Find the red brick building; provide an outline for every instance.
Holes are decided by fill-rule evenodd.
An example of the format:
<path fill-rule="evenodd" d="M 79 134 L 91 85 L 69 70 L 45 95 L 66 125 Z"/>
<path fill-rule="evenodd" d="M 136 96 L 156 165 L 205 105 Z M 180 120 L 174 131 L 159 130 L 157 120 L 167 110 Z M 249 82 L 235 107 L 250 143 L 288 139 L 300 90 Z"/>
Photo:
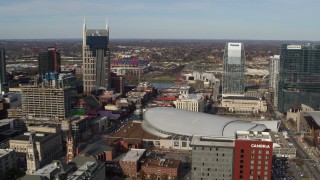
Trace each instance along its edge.
<path fill-rule="evenodd" d="M 131 150 L 127 152 L 125 156 L 120 159 L 119 163 L 123 173 L 124 174 L 130 177 L 138 177 L 138 172 L 140 171 L 141 167 L 141 160 L 145 158 L 146 156 L 146 150 L 144 149 L 131 149 Z"/>
<path fill-rule="evenodd" d="M 156 178 L 156 179 L 160 178 L 165 177 L 168 179 L 177 179 L 179 178 L 180 160 L 173 160 L 154 158 L 147 158 L 149 159 L 145 159 L 141 167 L 141 171 L 143 171 L 145 176 L 147 178 Z M 143 173 L 139 173 L 142 174 L 144 174 Z"/>
<path fill-rule="evenodd" d="M 271 180 L 272 158 L 272 153 L 273 145 L 272 141 L 265 141 L 249 139 L 238 139 L 235 141 L 234 158 L 234 166 L 233 175 L 234 179 L 245 180 L 255 179 L 266 180 Z"/>

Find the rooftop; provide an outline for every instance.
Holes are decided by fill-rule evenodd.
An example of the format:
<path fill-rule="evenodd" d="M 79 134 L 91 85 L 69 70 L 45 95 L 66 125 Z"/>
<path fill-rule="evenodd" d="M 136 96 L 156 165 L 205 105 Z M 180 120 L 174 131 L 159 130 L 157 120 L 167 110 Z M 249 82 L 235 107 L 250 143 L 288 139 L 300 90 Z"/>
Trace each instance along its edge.
<path fill-rule="evenodd" d="M 136 162 L 140 159 L 145 152 L 147 150 L 143 149 L 132 149 L 130 150 L 126 153 L 126 154 L 121 160 L 121 161 L 125 161 Z"/>
<path fill-rule="evenodd" d="M 254 131 L 256 132 L 250 131 L 237 131 L 236 133 L 236 137 L 237 139 L 254 140 L 268 141 L 272 141 L 271 137 L 269 133 L 270 132 L 266 132 Z"/>
<path fill-rule="evenodd" d="M 270 134 L 271 138 L 274 143 L 274 147 L 276 143 L 277 145 L 275 146 L 279 146 L 283 148 L 289 148 L 293 146 L 290 146 L 288 141 L 285 138 L 282 132 L 270 132 Z"/>
<path fill-rule="evenodd" d="M 209 114 L 177 109 L 175 108 L 157 107 L 155 108 L 151 108 L 144 112 L 142 125 L 143 129 L 151 134 L 156 135 L 160 137 L 167 138 L 174 135 L 191 136 L 195 135 L 210 136 L 217 137 L 221 136 L 226 137 L 234 137 L 236 131 L 242 130 L 243 131 L 262 131 L 266 129 L 266 125 L 251 122 L 233 119 L 216 115 Z"/>
<path fill-rule="evenodd" d="M 219 147 L 234 148 L 234 143 L 235 139 L 234 138 L 216 137 L 203 136 L 195 135 L 195 137 L 194 135 L 190 144 L 190 146 L 202 146 L 215 147 Z"/>
<path fill-rule="evenodd" d="M 6 155 L 14 151 L 13 149 L 0 149 L 0 158 L 1 158 Z"/>
<path fill-rule="evenodd" d="M 113 148 L 112 147 L 108 145 L 107 141 L 106 141 L 102 139 L 97 141 L 96 142 L 87 144 L 87 146 L 82 150 L 81 150 L 80 154 L 86 154 L 92 156 L 94 156 L 102 153 L 106 151 L 111 151 Z"/>
<path fill-rule="evenodd" d="M 129 122 L 122 127 L 114 134 L 113 133 L 112 137 L 131 138 L 148 139 L 159 139 L 159 137 L 151 134 L 147 132 L 142 129 L 141 124 L 140 122 Z"/>
<path fill-rule="evenodd" d="M 235 99 L 233 100 L 259 100 L 259 98 L 253 97 L 239 96 L 225 96 L 227 97 L 223 97 L 223 99 L 231 100 Z"/>
<path fill-rule="evenodd" d="M 34 139 L 36 142 L 40 142 L 47 137 L 53 134 L 54 133 L 35 133 Z M 29 141 L 30 133 L 31 132 L 27 132 L 23 134 L 22 134 L 11 139 L 11 140 L 26 141 L 28 142 Z"/>
<path fill-rule="evenodd" d="M 180 164 L 180 160 L 171 160 L 167 159 L 153 158 L 149 158 L 147 159 L 143 162 L 142 166 L 161 167 L 174 168 L 178 168 Z"/>

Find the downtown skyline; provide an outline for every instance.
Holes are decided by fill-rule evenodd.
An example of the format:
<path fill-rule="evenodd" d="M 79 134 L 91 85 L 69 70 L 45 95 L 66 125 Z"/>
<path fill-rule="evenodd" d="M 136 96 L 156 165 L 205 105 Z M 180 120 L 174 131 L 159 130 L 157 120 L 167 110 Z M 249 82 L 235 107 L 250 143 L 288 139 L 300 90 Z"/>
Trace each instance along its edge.
<path fill-rule="evenodd" d="M 320 26 L 316 21 L 320 16 L 317 12 L 320 2 L 313 0 L 301 1 L 303 0 L 275 0 L 261 1 L 253 0 L 239 1 L 235 0 L 221 1 L 217 0 L 213 1 L 207 0 L 196 1 L 186 0 L 185 1 L 179 0 L 172 2 L 168 0 L 158 1 L 139 0 L 135 1 L 124 0 L 116 1 L 107 1 L 97 0 L 93 2 L 81 0 L 79 1 L 71 0 L 65 1 L 61 0 L 53 1 L 28 0 L 21 2 L 2 0 L 0 3 L 0 20 L 1 24 L 0 35 L 0 39 L 23 39 L 82 38 L 82 33 L 81 28 L 85 17 L 87 25 L 93 29 L 100 29 L 106 26 L 100 22 L 105 22 L 108 17 L 110 32 L 111 39 L 123 39 L 127 38 L 140 39 L 237 39 L 260 40 L 305 40 L 316 41 L 320 40 L 318 30 Z"/>

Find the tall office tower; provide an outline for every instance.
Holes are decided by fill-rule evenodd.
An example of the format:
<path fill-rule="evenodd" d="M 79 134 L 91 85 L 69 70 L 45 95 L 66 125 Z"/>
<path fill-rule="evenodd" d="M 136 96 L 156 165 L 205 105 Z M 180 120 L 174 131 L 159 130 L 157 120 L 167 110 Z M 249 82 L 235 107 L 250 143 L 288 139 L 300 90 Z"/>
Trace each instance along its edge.
<path fill-rule="evenodd" d="M 53 72 L 58 73 L 60 72 L 61 62 L 61 58 L 60 54 L 57 50 L 56 47 L 49 47 L 46 52 L 40 52 L 38 58 L 38 71 L 40 76 L 44 76 L 46 73 L 50 73 Z"/>
<path fill-rule="evenodd" d="M 4 84 L 6 83 L 6 64 L 5 55 L 5 51 L 4 47 L 0 46 L 0 94 L 1 94 L 3 90 L 4 92 L 3 85 Z"/>
<path fill-rule="evenodd" d="M 69 117 L 72 109 L 73 104 L 75 104 L 77 96 L 75 84 L 76 80 L 75 76 L 69 74 L 65 74 L 47 73 L 44 78 L 44 82 L 41 86 L 37 85 L 25 85 L 21 87 L 22 99 L 22 111 L 23 115 L 29 118 L 40 118 L 63 119 Z"/>
<path fill-rule="evenodd" d="M 270 57 L 269 58 L 269 89 L 270 101 L 277 110 L 278 104 L 278 92 L 279 74 L 279 69 L 280 55 L 275 55 Z"/>
<path fill-rule="evenodd" d="M 83 80 L 84 92 L 89 93 L 93 90 L 99 89 L 97 88 L 102 87 L 109 89 L 110 87 L 110 62 L 109 39 L 109 29 L 107 24 L 105 29 L 87 29 L 84 21 L 83 30 Z"/>
<path fill-rule="evenodd" d="M 222 96 L 242 96 L 244 95 L 244 91 L 245 69 L 245 58 L 244 47 L 243 43 L 227 43 L 226 46 L 224 53 L 223 72 Z"/>
<path fill-rule="evenodd" d="M 281 112 L 285 112 L 289 109 L 293 107 L 300 106 L 301 104 L 305 104 L 315 109 L 315 110 L 319 109 L 320 103 L 320 45 L 314 45 L 310 44 L 304 45 L 294 45 L 282 44 L 280 51 L 280 66 L 279 81 L 278 110 Z"/>
<path fill-rule="evenodd" d="M 213 137 L 197 136 L 193 136 L 190 146 L 192 147 L 192 160 L 191 179 L 219 179 L 230 180 L 234 179 L 233 176 L 233 167 L 234 147 L 235 143 L 233 138 Z"/>

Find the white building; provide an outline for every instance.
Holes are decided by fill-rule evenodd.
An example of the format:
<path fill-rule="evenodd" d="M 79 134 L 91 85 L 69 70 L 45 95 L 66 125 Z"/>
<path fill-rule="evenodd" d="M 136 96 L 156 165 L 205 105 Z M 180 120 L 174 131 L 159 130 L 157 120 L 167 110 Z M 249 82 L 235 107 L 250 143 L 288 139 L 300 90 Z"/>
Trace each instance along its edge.
<path fill-rule="evenodd" d="M 234 113 L 253 113 L 266 112 L 267 110 L 267 105 L 266 101 L 258 98 L 250 97 L 233 96 L 229 96 L 227 97 L 223 97 L 223 99 L 221 102 L 221 107 L 227 108 L 228 111 Z"/>
<path fill-rule="evenodd" d="M 179 97 L 176 101 L 176 108 L 186 110 L 198 112 L 204 112 L 204 98 L 202 94 L 189 94 L 189 86 L 185 86 L 187 87 L 181 87 L 180 89 L 180 93 Z"/>
<path fill-rule="evenodd" d="M 278 92 L 279 74 L 279 69 L 280 55 L 276 55 L 269 57 L 269 90 L 271 102 L 273 102 L 273 105 L 276 109 L 278 106 Z"/>

